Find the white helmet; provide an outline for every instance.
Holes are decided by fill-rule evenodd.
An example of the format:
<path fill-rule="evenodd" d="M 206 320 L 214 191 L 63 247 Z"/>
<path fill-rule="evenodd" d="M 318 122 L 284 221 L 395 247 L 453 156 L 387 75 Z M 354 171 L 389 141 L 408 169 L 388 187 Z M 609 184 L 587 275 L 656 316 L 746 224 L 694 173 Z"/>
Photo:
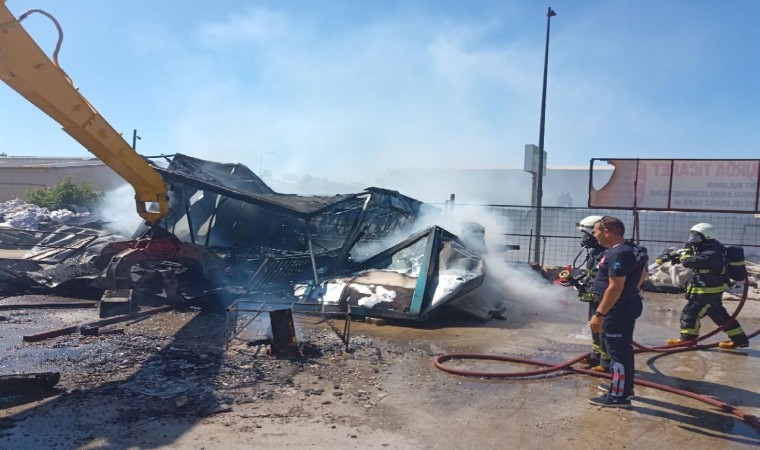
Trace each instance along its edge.
<path fill-rule="evenodd" d="M 703 236 L 707 240 L 712 240 L 716 238 L 716 233 L 713 226 L 708 223 L 699 223 L 690 228 L 690 232 L 694 233 L 698 233 Z"/>
<path fill-rule="evenodd" d="M 588 233 L 593 235 L 593 229 L 595 224 L 603 219 L 603 216 L 599 215 L 591 215 L 593 216 L 588 216 L 579 222 L 577 225 L 579 231 L 584 231 Z"/>

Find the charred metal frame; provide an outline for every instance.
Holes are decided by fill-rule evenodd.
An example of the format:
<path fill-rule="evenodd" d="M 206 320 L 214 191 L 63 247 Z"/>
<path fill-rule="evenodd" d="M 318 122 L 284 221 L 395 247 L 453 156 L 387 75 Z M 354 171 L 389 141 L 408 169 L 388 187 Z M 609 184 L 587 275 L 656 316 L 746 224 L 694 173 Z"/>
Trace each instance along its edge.
<path fill-rule="evenodd" d="M 313 303 L 254 300 L 237 300 L 226 308 L 225 319 L 225 348 L 256 319 L 263 313 L 274 310 L 287 308 L 296 314 L 309 315 L 322 318 L 343 342 L 346 351 L 349 351 L 350 337 L 350 324 L 352 316 L 352 309 L 349 304 L 347 311 L 340 311 L 335 305 L 334 310 L 327 311 L 324 303 Z M 344 321 L 342 333 L 329 321 L 329 317 L 342 317 Z M 246 321 L 241 325 L 241 319 Z"/>

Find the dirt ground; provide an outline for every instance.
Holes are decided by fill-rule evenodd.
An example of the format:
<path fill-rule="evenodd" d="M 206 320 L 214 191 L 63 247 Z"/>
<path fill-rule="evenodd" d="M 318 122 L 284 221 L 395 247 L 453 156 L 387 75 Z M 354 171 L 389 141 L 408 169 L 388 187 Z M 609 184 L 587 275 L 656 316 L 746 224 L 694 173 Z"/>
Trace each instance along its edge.
<path fill-rule="evenodd" d="M 326 321 L 296 314 L 297 336 L 303 348 L 303 356 L 274 357 L 267 354 L 266 346 L 246 344 L 260 332 L 257 320 L 250 332 L 226 346 L 224 308 L 205 307 L 162 313 L 143 319 L 101 327 L 97 336 L 67 335 L 32 343 L 22 343 L 21 335 L 97 320 L 98 309 L 38 309 L 11 305 L 70 300 L 48 296 L 0 297 L 0 343 L 3 347 L 0 374 L 43 371 L 61 371 L 61 380 L 55 390 L 39 396 L 0 397 L 0 447 L 18 449 L 181 448 L 185 449 L 244 448 L 340 448 L 466 449 L 481 448 L 637 448 L 739 449 L 760 447 L 760 431 L 733 415 L 696 400 L 637 385 L 633 410 L 601 410 L 586 401 L 597 394 L 598 378 L 565 372 L 545 376 L 513 379 L 460 377 L 439 370 L 431 362 L 436 355 L 458 352 L 503 354 L 551 362 L 566 361 L 588 351 L 590 339 L 585 323 L 586 308 L 568 288 L 554 287 L 566 291 L 562 301 L 548 303 L 540 298 L 510 302 L 502 320 L 441 319 L 415 326 L 352 321 L 348 352 L 334 329 L 343 330 L 343 320 Z M 737 351 L 703 350 L 666 355 L 645 352 L 636 356 L 638 378 L 714 397 L 760 417 L 760 353 L 756 337 L 749 348 Z M 636 341 L 645 345 L 659 345 L 676 334 L 683 300 L 677 295 L 646 293 L 645 315 L 637 322 Z M 462 367 L 500 372 L 531 370 L 533 366 L 468 360 L 447 363 Z M 760 301 L 747 302 L 739 318 L 748 333 L 760 329 Z M 706 318 L 702 328 L 712 330 L 715 326 Z M 726 301 L 727 308 L 732 312 L 738 301 Z M 726 338 L 720 334 L 707 342 Z"/>

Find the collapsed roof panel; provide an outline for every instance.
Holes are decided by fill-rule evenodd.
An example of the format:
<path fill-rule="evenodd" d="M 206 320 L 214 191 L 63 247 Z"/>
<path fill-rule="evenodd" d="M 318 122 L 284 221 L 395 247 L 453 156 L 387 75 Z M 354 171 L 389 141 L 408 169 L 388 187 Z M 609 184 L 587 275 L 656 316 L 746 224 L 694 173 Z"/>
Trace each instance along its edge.
<path fill-rule="evenodd" d="M 179 154 L 173 157 L 167 168 L 155 167 L 171 186 L 173 213 L 166 221 L 166 227 L 183 240 L 214 246 L 264 247 L 278 250 L 304 252 L 309 251 L 308 242 L 310 238 L 316 252 L 329 251 L 344 247 L 348 239 L 353 239 L 350 245 L 359 240 L 377 240 L 398 229 L 408 229 L 419 216 L 439 209 L 390 190 L 371 187 L 360 193 L 331 196 L 303 196 L 276 193 L 248 168 L 239 164 L 225 164 L 206 161 Z"/>
<path fill-rule="evenodd" d="M 155 168 L 170 185 L 176 183 L 193 187 L 190 191 L 206 191 L 255 205 L 271 212 L 285 214 L 304 219 L 317 215 L 323 210 L 343 201 L 354 198 L 361 194 L 353 194 L 330 196 L 302 196 L 276 193 L 244 165 L 238 164 L 233 165 L 201 160 L 177 153 L 172 159 L 168 167 L 164 168 L 156 166 Z"/>

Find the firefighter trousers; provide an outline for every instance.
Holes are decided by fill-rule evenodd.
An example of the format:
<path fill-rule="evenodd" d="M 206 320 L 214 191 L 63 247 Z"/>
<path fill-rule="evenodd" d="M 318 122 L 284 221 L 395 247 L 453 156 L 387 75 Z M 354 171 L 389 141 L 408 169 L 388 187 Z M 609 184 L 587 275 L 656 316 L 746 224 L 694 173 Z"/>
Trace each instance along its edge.
<path fill-rule="evenodd" d="M 627 397 L 633 389 L 634 381 L 634 359 L 633 338 L 636 316 L 625 314 L 613 308 L 612 312 L 603 322 L 604 339 L 607 351 L 611 360 L 610 369 L 612 376 L 610 395 Z"/>
<path fill-rule="evenodd" d="M 700 324 L 701 320 L 704 316 L 708 316 L 716 325 L 721 326 L 730 339 L 739 345 L 746 345 L 748 342 L 748 338 L 738 321 L 732 319 L 722 303 L 722 293 L 717 293 L 713 294 L 692 294 L 688 300 L 687 304 L 682 311 L 680 322 L 681 329 L 680 331 L 681 339 L 686 340 L 696 339 L 699 335 L 700 331 Z"/>
<path fill-rule="evenodd" d="M 606 350 L 606 345 L 603 338 L 603 333 L 597 333 L 591 332 L 592 342 L 592 350 L 589 358 L 591 365 L 600 365 L 608 370 L 610 365 L 610 358 Z M 600 301 L 589 301 L 588 319 L 590 320 L 595 312 L 598 308 Z"/>

